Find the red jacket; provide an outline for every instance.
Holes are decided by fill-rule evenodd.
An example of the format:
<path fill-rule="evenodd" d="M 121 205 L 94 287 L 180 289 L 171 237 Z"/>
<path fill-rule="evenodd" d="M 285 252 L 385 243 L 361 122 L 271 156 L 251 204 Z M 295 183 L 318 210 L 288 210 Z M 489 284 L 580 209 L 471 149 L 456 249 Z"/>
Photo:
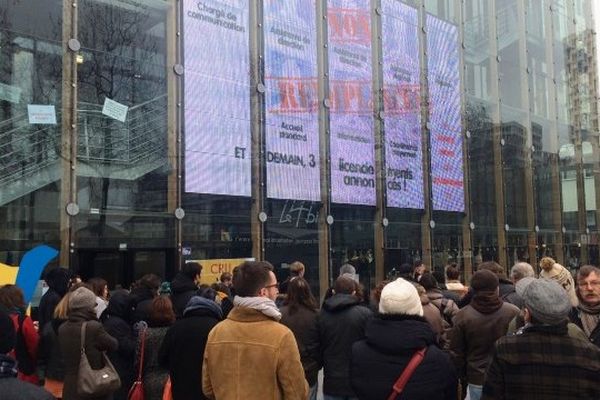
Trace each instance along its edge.
<path fill-rule="evenodd" d="M 22 329 L 27 349 L 33 360 L 36 360 L 39 338 L 39 336 L 31 318 L 29 316 L 25 316 Z M 26 375 L 19 371 L 18 378 L 24 381 L 36 384 L 38 383 L 38 378 L 36 374 Z M 18 330 L 19 314 L 15 312 L 10 314 L 16 333 Z M 12 357 L 16 359 L 15 349 L 14 349 L 8 354 Z"/>

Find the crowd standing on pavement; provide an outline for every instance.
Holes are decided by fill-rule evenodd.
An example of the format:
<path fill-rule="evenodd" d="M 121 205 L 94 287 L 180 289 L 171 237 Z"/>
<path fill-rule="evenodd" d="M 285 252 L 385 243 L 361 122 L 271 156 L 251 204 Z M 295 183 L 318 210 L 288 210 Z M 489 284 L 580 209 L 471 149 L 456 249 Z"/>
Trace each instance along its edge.
<path fill-rule="evenodd" d="M 35 313 L 29 313 L 21 288 L 13 284 L 0 287 L 0 399 L 128 400 L 263 399 L 316 400 L 320 392 L 325 400 L 425 399 L 430 400 L 528 399 L 600 399 L 600 268 L 590 265 L 581 266 L 574 274 L 548 256 L 539 263 L 539 278 L 531 265 L 520 261 L 508 269 L 491 260 L 481 263 L 468 282 L 461 281 L 460 267 L 454 263 L 433 271 L 421 261 L 392 268 L 395 276 L 368 288 L 363 287 L 353 265 L 343 264 L 321 302 L 312 293 L 305 264 L 297 260 L 289 265 L 290 276 L 278 283 L 273 266 L 265 261 L 245 261 L 210 286 L 201 284 L 202 266 L 195 262 L 183 263 L 170 283 L 153 274 L 142 275 L 130 288 L 111 290 L 103 276 L 83 281 L 64 268 L 53 268 L 43 275 L 48 287 Z M 317 376 L 323 371 L 322 388 Z"/>

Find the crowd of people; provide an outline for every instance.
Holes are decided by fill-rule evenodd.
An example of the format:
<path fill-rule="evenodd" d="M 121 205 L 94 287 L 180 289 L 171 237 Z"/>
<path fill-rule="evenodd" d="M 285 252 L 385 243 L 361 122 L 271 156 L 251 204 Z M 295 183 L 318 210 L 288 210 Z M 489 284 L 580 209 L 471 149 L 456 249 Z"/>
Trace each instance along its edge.
<path fill-rule="evenodd" d="M 81 399 L 114 400 L 134 398 L 142 389 L 144 400 L 233 399 L 316 399 L 319 388 L 325 400 L 382 399 L 529 399 L 600 399 L 600 348 L 600 269 L 586 264 L 575 275 L 549 257 L 541 259 L 538 279 L 532 266 L 520 261 L 508 271 L 492 260 L 478 265 L 467 287 L 460 279 L 460 269 L 454 263 L 433 274 L 422 262 L 395 268 L 396 277 L 379 283 L 366 295 L 352 265 L 344 264 L 320 305 L 312 293 L 301 261 L 290 264 L 290 277 L 279 283 L 270 262 L 246 261 L 211 286 L 199 284 L 203 266 L 193 262 L 185 263 L 170 283 L 153 274 L 144 275 L 128 289 L 109 291 L 107 281 L 99 277 L 82 282 L 65 269 L 55 268 L 44 275 L 49 288 L 42 297 L 37 314 L 37 325 L 27 313 L 22 291 L 17 285 L 0 286 L 0 399 Z M 84 358 L 92 370 L 112 370 L 120 382 L 109 393 L 81 383 Z M 323 370 L 322 388 L 318 387 L 318 373 Z"/>

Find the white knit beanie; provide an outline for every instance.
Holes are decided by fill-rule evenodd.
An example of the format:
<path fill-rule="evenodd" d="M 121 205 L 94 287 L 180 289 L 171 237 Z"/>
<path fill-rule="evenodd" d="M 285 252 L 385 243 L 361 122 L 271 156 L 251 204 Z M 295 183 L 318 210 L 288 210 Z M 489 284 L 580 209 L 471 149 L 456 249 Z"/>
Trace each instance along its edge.
<path fill-rule="evenodd" d="M 398 279 L 386 285 L 382 291 L 379 306 L 379 312 L 382 314 L 398 314 L 423 316 L 423 311 L 420 298 L 414 285 L 402 278 L 398 278 Z"/>

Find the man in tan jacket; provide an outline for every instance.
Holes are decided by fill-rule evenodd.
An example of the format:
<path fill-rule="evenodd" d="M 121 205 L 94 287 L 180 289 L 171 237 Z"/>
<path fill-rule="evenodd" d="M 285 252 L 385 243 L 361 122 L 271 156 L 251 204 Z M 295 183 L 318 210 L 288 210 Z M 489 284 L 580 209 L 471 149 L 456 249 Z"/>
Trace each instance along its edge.
<path fill-rule="evenodd" d="M 285 326 L 279 322 L 281 315 L 274 302 L 278 293 L 278 283 L 271 264 L 267 262 L 245 262 L 233 270 L 233 285 L 236 291 L 234 306 L 227 319 L 216 325 L 209 334 L 204 356 L 202 375 L 202 385 L 204 394 L 210 399 L 225 400 L 259 399 L 278 400 L 305 400 L 308 395 L 308 385 L 305 378 L 296 341 L 292 332 Z"/>

